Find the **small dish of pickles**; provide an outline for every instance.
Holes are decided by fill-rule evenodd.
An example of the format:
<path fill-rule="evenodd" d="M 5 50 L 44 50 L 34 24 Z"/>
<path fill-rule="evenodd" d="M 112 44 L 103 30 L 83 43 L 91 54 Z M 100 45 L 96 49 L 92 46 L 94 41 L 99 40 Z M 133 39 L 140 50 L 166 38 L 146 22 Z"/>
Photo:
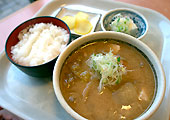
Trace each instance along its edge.
<path fill-rule="evenodd" d="M 95 31 L 96 26 L 99 21 L 101 15 L 100 14 L 88 12 L 76 10 L 70 9 L 71 8 L 62 7 L 58 14 L 55 16 L 61 19 L 67 24 L 70 29 L 72 34 L 82 35 L 86 35 L 87 34 Z"/>

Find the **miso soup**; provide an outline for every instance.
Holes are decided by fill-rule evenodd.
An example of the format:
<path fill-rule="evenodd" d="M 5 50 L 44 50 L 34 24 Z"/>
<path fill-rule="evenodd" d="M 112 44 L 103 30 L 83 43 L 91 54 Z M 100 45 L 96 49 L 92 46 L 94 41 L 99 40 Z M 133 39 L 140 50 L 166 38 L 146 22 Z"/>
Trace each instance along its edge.
<path fill-rule="evenodd" d="M 128 120 L 135 119 L 147 110 L 150 105 L 151 105 L 154 98 L 155 90 L 155 78 L 154 73 L 148 61 L 140 51 L 126 43 L 120 42 L 113 40 L 105 40 L 103 41 L 99 41 L 88 43 L 75 50 L 66 60 L 62 68 L 60 76 L 60 85 L 61 91 L 66 101 L 72 109 L 82 116 L 90 120 L 120 120 L 124 119 Z"/>

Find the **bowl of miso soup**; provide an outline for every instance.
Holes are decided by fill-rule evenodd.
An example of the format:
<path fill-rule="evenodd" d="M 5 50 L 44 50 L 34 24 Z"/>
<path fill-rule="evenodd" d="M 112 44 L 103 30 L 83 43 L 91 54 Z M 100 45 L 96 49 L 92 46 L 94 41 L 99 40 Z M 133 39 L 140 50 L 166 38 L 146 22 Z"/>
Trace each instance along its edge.
<path fill-rule="evenodd" d="M 137 119 L 141 120 L 150 118 L 156 111 L 159 107 L 163 99 L 165 91 L 165 77 L 163 69 L 161 64 L 159 60 L 152 50 L 144 43 L 129 35 L 121 33 L 117 33 L 109 31 L 103 32 L 97 32 L 83 36 L 77 39 L 70 44 L 68 46 L 61 54 L 55 64 L 53 74 L 53 85 L 56 96 L 58 100 L 64 109 L 74 118 L 78 120 L 120 120 L 124 119 L 128 120 Z"/>

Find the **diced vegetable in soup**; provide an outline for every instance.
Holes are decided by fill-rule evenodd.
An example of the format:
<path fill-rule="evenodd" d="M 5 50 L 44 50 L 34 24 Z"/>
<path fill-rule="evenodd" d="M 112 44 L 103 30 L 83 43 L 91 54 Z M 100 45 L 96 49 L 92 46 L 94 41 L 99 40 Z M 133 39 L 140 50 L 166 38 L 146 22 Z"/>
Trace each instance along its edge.
<path fill-rule="evenodd" d="M 137 50 L 133 47 L 125 43 L 112 40 L 107 40 L 103 41 L 98 41 L 87 44 L 81 47 L 76 50 L 69 56 L 65 62 L 61 71 L 60 80 L 60 85 L 62 93 L 64 97 L 67 102 L 77 113 L 86 118 L 90 120 L 116 120 L 123 119 L 130 120 L 136 118 L 142 114 L 151 104 L 154 96 L 155 88 L 155 83 L 154 74 L 148 62 L 142 54 Z"/>

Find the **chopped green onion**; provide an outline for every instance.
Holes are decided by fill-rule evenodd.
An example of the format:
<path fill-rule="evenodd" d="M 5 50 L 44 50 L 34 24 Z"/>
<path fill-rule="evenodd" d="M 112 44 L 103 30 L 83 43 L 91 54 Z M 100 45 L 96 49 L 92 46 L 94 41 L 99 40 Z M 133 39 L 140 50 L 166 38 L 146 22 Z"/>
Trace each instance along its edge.
<path fill-rule="evenodd" d="M 120 61 L 120 57 L 113 54 L 111 50 L 109 53 L 104 54 L 100 53 L 95 55 L 93 53 L 90 57 L 87 62 L 88 66 L 96 72 L 97 72 L 101 75 L 100 76 L 99 91 L 101 91 L 104 86 L 113 85 L 119 84 L 122 78 L 122 76 L 125 72 L 126 74 L 126 69 L 122 64 Z"/>
<path fill-rule="evenodd" d="M 126 17 L 126 20 L 129 21 L 129 19 L 130 18 Z"/>
<path fill-rule="evenodd" d="M 120 57 L 117 57 L 117 61 L 120 62 Z"/>
<path fill-rule="evenodd" d="M 120 20 L 120 16 L 117 21 L 118 23 Z"/>
<path fill-rule="evenodd" d="M 127 16 L 124 16 L 120 14 L 117 15 L 113 16 L 115 17 L 116 16 L 115 20 L 111 22 L 110 27 L 111 30 L 118 32 L 122 32 L 128 34 L 133 34 L 131 33 L 133 30 L 137 30 L 137 28 L 136 24 L 133 22 L 134 21 Z"/>
<path fill-rule="evenodd" d="M 116 84 L 119 84 L 120 83 L 118 79 L 116 82 Z"/>
<path fill-rule="evenodd" d="M 95 61 L 93 59 L 93 68 L 96 69 L 97 69 L 97 66 Z"/>

